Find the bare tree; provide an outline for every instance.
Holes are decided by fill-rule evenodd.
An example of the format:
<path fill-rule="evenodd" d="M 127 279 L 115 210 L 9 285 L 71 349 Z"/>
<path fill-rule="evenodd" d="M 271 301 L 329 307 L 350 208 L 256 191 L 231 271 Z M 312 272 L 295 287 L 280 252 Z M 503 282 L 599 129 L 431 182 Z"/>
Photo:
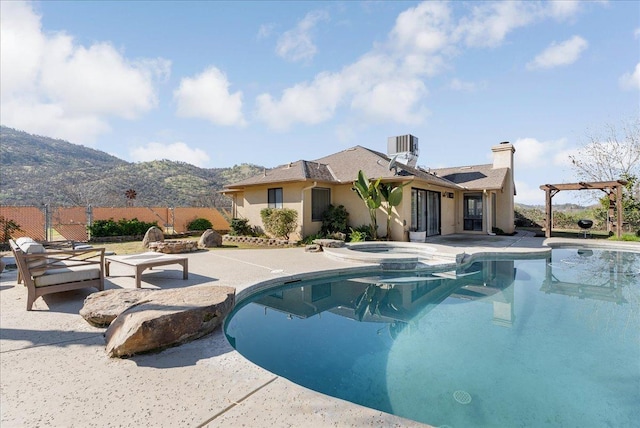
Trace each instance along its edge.
<path fill-rule="evenodd" d="M 578 154 L 569 156 L 576 175 L 581 179 L 587 181 L 615 181 L 621 179 L 632 180 L 640 178 L 640 118 L 623 120 L 619 126 L 610 123 L 605 125 L 601 132 L 587 132 L 587 141 Z"/>

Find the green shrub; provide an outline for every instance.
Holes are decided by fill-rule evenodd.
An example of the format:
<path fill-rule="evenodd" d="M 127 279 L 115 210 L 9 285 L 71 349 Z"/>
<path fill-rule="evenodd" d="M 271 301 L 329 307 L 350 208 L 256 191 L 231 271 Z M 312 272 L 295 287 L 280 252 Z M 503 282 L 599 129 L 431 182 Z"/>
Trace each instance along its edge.
<path fill-rule="evenodd" d="M 347 233 L 348 229 L 348 220 L 349 214 L 343 205 L 336 206 L 330 205 L 329 206 L 322 215 L 322 222 L 321 231 L 325 236 L 336 232 Z"/>
<path fill-rule="evenodd" d="M 187 228 L 187 230 L 194 231 L 203 231 L 208 229 L 212 229 L 212 223 L 208 219 L 202 218 L 197 218 L 188 223 Z"/>
<path fill-rule="evenodd" d="M 87 227 L 90 233 L 91 237 L 128 236 L 144 235 L 150 227 L 157 227 L 157 222 L 141 222 L 136 218 L 130 219 L 132 220 L 122 219 L 116 222 L 112 219 L 106 220 L 95 220 L 92 225 Z"/>
<path fill-rule="evenodd" d="M 359 242 L 371 239 L 369 234 L 370 230 L 370 225 L 362 225 L 355 228 L 349 228 L 350 230 L 349 235 L 349 239 L 348 237 L 349 242 Z M 354 241 L 354 234 L 356 239 L 358 239 Z"/>
<path fill-rule="evenodd" d="M 285 208 L 280 209 L 264 208 L 260 212 L 265 231 L 279 239 L 281 237 L 288 240 L 291 233 L 294 232 L 297 226 L 297 221 L 298 213 L 296 210 Z"/>
<path fill-rule="evenodd" d="M 248 224 L 249 220 L 241 218 L 233 218 L 230 223 L 230 230 L 229 234 L 233 236 L 253 236 L 254 234 L 251 226 Z"/>
<path fill-rule="evenodd" d="M 319 239 L 321 239 L 325 237 L 321 232 L 313 234 L 312 234 L 305 237 L 301 240 L 300 239 L 299 244 L 304 245 L 308 245 L 312 244 L 314 240 Z"/>

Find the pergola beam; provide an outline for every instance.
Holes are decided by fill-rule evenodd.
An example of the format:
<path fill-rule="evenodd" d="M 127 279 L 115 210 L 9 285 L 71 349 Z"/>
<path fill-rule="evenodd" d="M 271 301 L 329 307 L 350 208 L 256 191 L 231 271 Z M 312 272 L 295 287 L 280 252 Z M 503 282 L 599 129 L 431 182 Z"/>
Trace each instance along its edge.
<path fill-rule="evenodd" d="M 558 184 L 545 184 L 540 186 L 540 189 L 545 191 L 545 212 L 546 216 L 545 223 L 545 235 L 547 238 L 551 237 L 552 223 L 552 197 L 562 190 L 602 190 L 608 192 L 611 199 L 615 191 L 617 216 L 616 227 L 616 234 L 619 239 L 622 234 L 623 211 L 622 202 L 622 188 L 628 183 L 622 179 L 615 181 L 591 182 L 566 183 Z M 610 212 L 608 220 L 614 221 Z"/>

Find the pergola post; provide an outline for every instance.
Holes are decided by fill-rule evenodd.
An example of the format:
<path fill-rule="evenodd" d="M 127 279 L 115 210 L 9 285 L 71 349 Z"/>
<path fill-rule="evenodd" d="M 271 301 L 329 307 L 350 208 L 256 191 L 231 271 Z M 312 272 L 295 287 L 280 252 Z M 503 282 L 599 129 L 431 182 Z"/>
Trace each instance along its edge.
<path fill-rule="evenodd" d="M 545 190 L 545 213 L 546 217 L 545 222 L 545 237 L 550 238 L 552 229 L 552 197 L 558 192 L 553 189 L 548 186 Z"/>
<path fill-rule="evenodd" d="M 623 217 L 622 190 L 622 186 L 618 185 L 616 188 L 616 202 L 617 216 L 616 233 L 618 238 L 621 238 L 622 235 Z"/>

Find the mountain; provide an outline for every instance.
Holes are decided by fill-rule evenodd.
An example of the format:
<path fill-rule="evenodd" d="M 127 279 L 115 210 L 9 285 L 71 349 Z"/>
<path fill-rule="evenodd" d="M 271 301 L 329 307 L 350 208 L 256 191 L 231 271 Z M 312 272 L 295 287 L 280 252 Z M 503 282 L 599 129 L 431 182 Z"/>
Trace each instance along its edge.
<path fill-rule="evenodd" d="M 136 190 L 135 206 L 201 206 L 230 207 L 230 200 L 217 193 L 225 184 L 242 180 L 263 171 L 263 167 L 249 164 L 236 165 L 229 168 L 200 168 L 187 163 L 166 160 L 137 163 L 128 162 L 98 150 L 56 139 L 34 135 L 0 125 L 0 205 L 39 205 L 44 204 L 74 206 L 124 206 L 128 201 L 124 193 L 130 189 Z"/>

